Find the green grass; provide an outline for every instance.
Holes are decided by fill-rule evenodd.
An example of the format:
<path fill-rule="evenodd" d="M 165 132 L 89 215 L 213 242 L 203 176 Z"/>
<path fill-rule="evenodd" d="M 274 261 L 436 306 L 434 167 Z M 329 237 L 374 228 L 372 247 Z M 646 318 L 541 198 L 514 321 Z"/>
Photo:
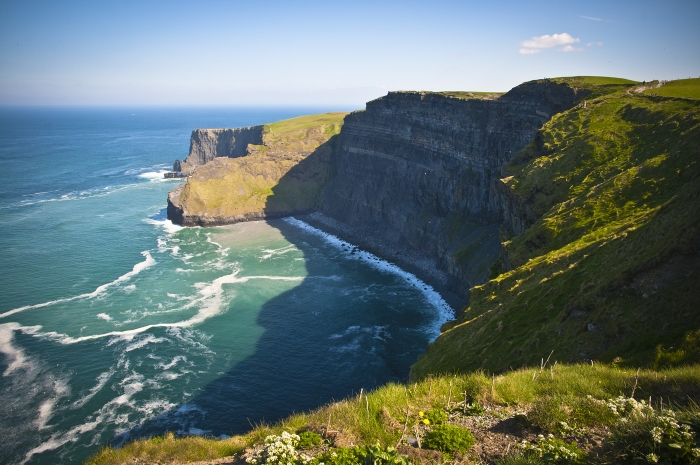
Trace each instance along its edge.
<path fill-rule="evenodd" d="M 346 112 L 304 116 L 265 125 L 262 145 L 248 145 L 248 156 L 236 158 L 219 158 L 198 168 L 188 182 L 181 195 L 180 202 L 188 216 L 203 218 L 228 218 L 240 215 L 263 212 L 274 215 L 305 211 L 313 208 L 321 190 L 330 177 L 330 158 L 334 137 L 340 132 Z"/>
<path fill-rule="evenodd" d="M 600 76 L 573 76 L 571 77 L 565 77 L 553 78 L 553 80 L 571 83 L 582 83 L 598 85 L 606 85 L 629 84 L 638 84 L 639 82 L 623 78 Z"/>
<path fill-rule="evenodd" d="M 588 101 L 586 105 L 555 116 L 543 129 L 537 143 L 530 144 L 508 167 L 507 185 L 521 196 L 540 217 L 525 233 L 503 243 L 513 269 L 470 291 L 470 303 L 459 319 L 440 336 L 412 368 L 412 377 L 424 377 L 431 373 L 466 372 L 481 368 L 496 372 L 534 363 L 554 350 L 553 358 L 564 363 L 593 358 L 610 362 L 619 358 L 623 364 L 651 366 L 657 363 L 684 363 L 697 359 L 698 343 L 676 356 L 671 353 L 682 345 L 690 332 L 700 329 L 700 315 L 696 310 L 700 292 L 700 273 L 673 268 L 673 263 L 694 263 L 695 239 L 700 233 L 700 165 L 697 159 L 700 142 L 700 102 L 627 93 L 623 90 Z M 668 283 L 662 279 L 668 272 L 673 277 Z"/>
<path fill-rule="evenodd" d="M 700 78 L 692 78 L 690 79 L 685 79 L 670 81 L 660 87 L 646 90 L 644 93 L 667 97 L 676 97 L 696 99 L 700 99 Z"/>
<path fill-rule="evenodd" d="M 282 432 L 319 431 L 331 430 L 341 432 L 344 437 L 358 445 L 374 445 L 377 441 L 384 446 L 395 445 L 401 435 L 408 411 L 409 427 L 420 420 L 419 412 L 434 409 L 462 411 L 461 403 L 465 395 L 475 402 L 493 407 L 499 406 L 513 412 L 528 412 L 526 420 L 530 425 L 548 431 L 559 428 L 558 422 L 564 420 L 575 426 L 606 424 L 612 421 L 604 414 L 592 415 L 595 410 L 579 408 L 587 402 L 594 405 L 586 396 L 601 400 L 630 395 L 634 390 L 637 398 L 665 399 L 666 405 L 671 401 L 680 412 L 693 408 L 693 398 L 697 401 L 700 387 L 700 370 L 699 366 L 676 368 L 658 371 L 626 369 L 600 364 L 581 364 L 526 368 L 491 377 L 480 371 L 465 375 L 441 376 L 406 385 L 391 383 L 365 395 L 352 397 L 323 407 L 308 413 L 295 415 L 273 425 L 262 425 L 245 435 L 223 440 L 190 437 L 175 439 L 171 436 L 134 441 L 119 449 L 106 448 L 86 463 L 90 465 L 114 465 L 132 463 L 136 460 L 149 463 L 165 463 L 169 461 L 210 460 L 239 452 L 255 443 L 261 443 L 265 436 Z"/>
<path fill-rule="evenodd" d="M 324 126 L 329 126 L 333 128 L 332 132 L 329 136 L 339 133 L 343 122 L 344 117 L 349 113 L 345 112 L 331 112 L 326 113 L 303 116 L 268 124 L 264 126 L 264 133 L 271 133 L 282 134 L 305 129 L 309 129 Z"/>

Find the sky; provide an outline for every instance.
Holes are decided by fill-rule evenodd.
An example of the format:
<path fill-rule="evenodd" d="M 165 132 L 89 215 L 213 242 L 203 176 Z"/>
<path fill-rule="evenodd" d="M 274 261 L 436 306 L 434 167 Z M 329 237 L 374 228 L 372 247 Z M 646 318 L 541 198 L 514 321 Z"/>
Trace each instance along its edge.
<path fill-rule="evenodd" d="M 316 105 L 363 108 L 365 102 L 395 90 L 431 90 L 506 91 L 522 82 L 545 77 L 600 75 L 642 80 L 700 77 L 700 1 L 593 0 L 585 1 L 381 1 L 236 1 L 127 1 L 66 1 L 0 0 L 0 105 L 268 105 Z"/>

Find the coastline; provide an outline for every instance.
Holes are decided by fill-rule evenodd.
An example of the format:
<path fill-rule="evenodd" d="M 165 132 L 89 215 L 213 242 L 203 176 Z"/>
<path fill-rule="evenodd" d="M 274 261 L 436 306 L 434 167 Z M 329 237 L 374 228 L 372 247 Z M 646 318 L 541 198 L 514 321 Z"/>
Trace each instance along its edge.
<path fill-rule="evenodd" d="M 413 275 L 426 284 L 432 287 L 453 310 L 454 317 L 458 317 L 467 302 L 448 288 L 449 276 L 435 266 L 434 259 L 424 254 L 411 250 L 401 249 L 376 237 L 369 228 L 349 225 L 336 220 L 317 211 L 307 214 L 293 216 L 296 218 L 326 233 L 331 234 L 396 266 Z"/>

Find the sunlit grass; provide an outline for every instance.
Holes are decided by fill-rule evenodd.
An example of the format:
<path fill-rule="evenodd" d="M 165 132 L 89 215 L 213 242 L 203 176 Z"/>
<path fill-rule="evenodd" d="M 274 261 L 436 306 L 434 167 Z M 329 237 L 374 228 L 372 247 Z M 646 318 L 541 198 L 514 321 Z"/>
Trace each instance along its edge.
<path fill-rule="evenodd" d="M 576 425 L 605 424 L 605 415 L 595 416 L 587 396 L 602 400 L 634 394 L 639 398 L 665 399 L 681 411 L 694 408 L 692 400 L 700 394 L 700 368 L 696 366 L 669 369 L 661 371 L 625 369 L 603 364 L 545 365 L 541 365 L 496 375 L 478 371 L 470 374 L 439 376 L 404 385 L 391 383 L 362 396 L 357 395 L 304 414 L 294 415 L 276 424 L 260 426 L 246 435 L 223 440 L 189 437 L 177 439 L 170 434 L 165 437 L 134 441 L 119 449 L 106 448 L 86 463 L 93 465 L 113 465 L 131 463 L 137 460 L 153 463 L 179 462 L 214 459 L 240 453 L 255 443 L 261 443 L 267 435 L 311 430 L 326 434 L 342 434 L 345 439 L 357 445 L 370 445 L 379 441 L 383 446 L 394 445 L 400 438 L 407 420 L 411 425 L 418 420 L 420 411 L 462 409 L 465 398 L 483 405 L 498 406 L 528 413 L 530 423 L 545 430 L 554 429 L 562 419 Z"/>

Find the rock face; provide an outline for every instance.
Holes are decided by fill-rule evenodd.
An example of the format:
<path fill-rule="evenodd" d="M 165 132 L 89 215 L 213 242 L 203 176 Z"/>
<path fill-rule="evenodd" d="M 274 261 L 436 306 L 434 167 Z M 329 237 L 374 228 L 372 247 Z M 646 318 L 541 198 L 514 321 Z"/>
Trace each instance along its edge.
<path fill-rule="evenodd" d="M 247 144 L 262 144 L 263 125 L 257 126 L 229 129 L 198 129 L 193 131 L 191 136 L 189 156 L 181 164 L 181 170 L 184 175 L 191 175 L 196 167 L 220 157 L 236 158 L 247 155 Z"/>
<path fill-rule="evenodd" d="M 484 282 L 501 251 L 500 226 L 520 233 L 534 218 L 501 179 L 501 167 L 531 141 L 550 116 L 572 107 L 584 91 L 550 81 L 534 81 L 517 87 L 498 98 L 464 98 L 460 95 L 423 92 L 394 92 L 368 103 L 365 110 L 346 115 L 340 135 L 325 144 L 329 128 L 339 128 L 339 124 L 327 122 L 312 131 L 298 121 L 283 122 L 263 127 L 193 131 L 190 154 L 182 165 L 182 174 L 191 174 L 194 167 L 217 160 L 200 168 L 185 186 L 171 193 L 167 215 L 174 221 L 186 225 L 213 225 L 318 210 L 306 220 L 396 263 L 437 286 L 455 307 L 465 303 L 469 287 Z"/>
<path fill-rule="evenodd" d="M 244 156 L 218 156 L 195 169 L 185 184 L 168 194 L 168 218 L 176 223 L 188 226 L 210 226 L 309 213 L 314 210 L 321 190 L 331 177 L 331 161 L 345 113 L 329 113 L 296 118 L 264 126 L 260 143 L 246 145 Z M 192 146 L 202 148 L 202 136 L 208 134 L 210 130 L 193 131 Z M 232 140 L 223 131 L 218 138 L 225 141 Z M 235 129 L 227 131 L 234 134 L 246 133 Z M 193 149 L 191 153 L 201 154 L 205 150 Z M 209 137 L 208 147 L 214 147 L 214 141 Z M 238 155 L 237 148 L 230 153 Z M 244 137 L 237 136 L 240 144 Z"/>
<path fill-rule="evenodd" d="M 502 189 L 497 188 L 501 167 L 531 140 L 542 125 L 554 114 L 572 107 L 579 96 L 570 86 L 546 81 L 522 84 L 496 100 L 460 99 L 433 93 L 395 92 L 367 104 L 366 110 L 352 113 L 346 117 L 340 138 L 340 147 L 336 157 L 337 175 L 324 191 L 320 203 L 322 213 L 346 224 L 372 232 L 373 236 L 394 249 L 406 248 L 432 258 L 448 277 L 447 288 L 464 299 L 470 286 L 483 282 L 500 251 L 499 227 L 506 218 L 512 223 L 514 200 L 503 198 Z"/>

